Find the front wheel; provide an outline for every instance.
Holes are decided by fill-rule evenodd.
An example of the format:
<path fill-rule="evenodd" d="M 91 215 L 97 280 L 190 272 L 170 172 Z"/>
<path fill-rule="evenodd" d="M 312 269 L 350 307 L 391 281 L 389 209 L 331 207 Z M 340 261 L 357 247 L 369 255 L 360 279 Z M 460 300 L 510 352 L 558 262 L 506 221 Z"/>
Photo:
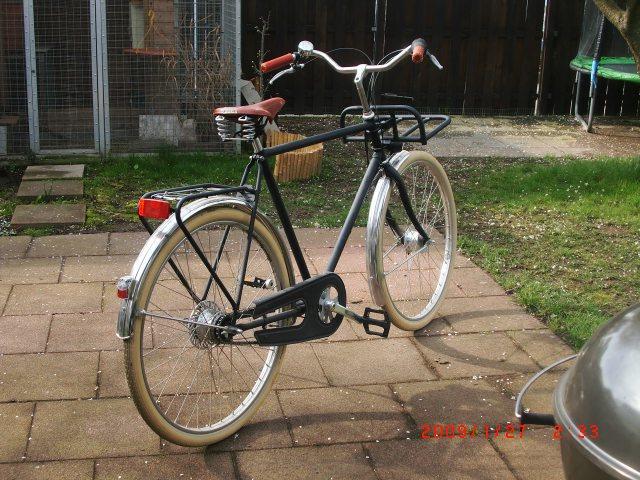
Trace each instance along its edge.
<path fill-rule="evenodd" d="M 434 157 L 423 151 L 402 152 L 395 155 L 390 161 L 403 179 L 417 219 L 430 238 L 425 244 L 407 216 L 396 185 L 390 178 L 384 177 L 379 180 L 371 202 L 367 231 L 367 269 L 370 288 L 374 301 L 386 311 L 394 325 L 403 330 L 415 331 L 424 327 L 433 319 L 444 296 L 452 271 L 456 246 L 457 225 L 455 204 L 452 190 L 445 171 Z"/>
<path fill-rule="evenodd" d="M 180 229 L 175 228 L 162 239 L 162 245 L 151 255 L 143 256 L 145 274 L 141 277 L 136 300 L 138 314 L 134 318 L 131 338 L 125 341 L 125 366 L 132 397 L 140 413 L 149 426 L 164 439 L 185 446 L 202 446 L 214 443 L 231 435 L 247 423 L 265 399 L 277 375 L 285 347 L 263 347 L 255 344 L 253 336 L 237 335 L 231 337 L 214 326 L 221 324 L 231 308 L 219 285 L 211 282 L 209 274 Z M 259 215 L 253 229 L 245 277 L 240 276 L 249 235 L 250 213 L 244 209 L 222 205 L 200 211 L 186 221 L 187 228 L 218 274 L 227 290 L 235 294 L 241 282 L 251 279 L 244 287 L 240 308 L 245 308 L 260 298 L 291 285 L 292 277 L 286 252 L 275 229 Z M 193 323 L 180 322 L 175 319 L 185 319 Z"/>

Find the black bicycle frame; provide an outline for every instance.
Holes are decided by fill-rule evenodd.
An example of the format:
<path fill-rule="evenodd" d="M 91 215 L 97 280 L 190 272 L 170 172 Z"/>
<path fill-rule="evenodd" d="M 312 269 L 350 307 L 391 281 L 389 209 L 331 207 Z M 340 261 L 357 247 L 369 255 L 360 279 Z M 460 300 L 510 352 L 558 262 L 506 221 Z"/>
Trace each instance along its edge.
<path fill-rule="evenodd" d="M 363 205 L 368 192 L 379 173 L 387 175 L 396 185 L 409 220 L 425 242 L 430 240 L 416 217 L 403 181 L 400 175 L 387 161 L 385 149 L 397 150 L 397 142 L 385 145 L 382 132 L 387 128 L 388 121 L 380 123 L 373 119 L 358 124 L 344 127 L 288 143 L 262 149 L 253 154 L 243 173 L 240 187 L 228 187 L 212 184 L 207 184 L 196 186 L 203 188 L 210 187 L 214 189 L 184 196 L 178 203 L 175 209 L 176 221 L 199 258 L 205 265 L 210 275 L 202 298 L 206 298 L 213 283 L 216 283 L 232 307 L 234 320 L 251 316 L 250 312 L 240 311 L 240 306 L 254 227 L 257 214 L 261 188 L 263 179 L 272 200 L 303 281 L 311 277 L 308 267 L 277 183 L 268 164 L 269 158 L 298 149 L 336 139 L 348 139 L 355 134 L 364 133 L 364 138 L 370 141 L 373 153 L 332 252 L 325 271 L 334 272 Z M 216 258 L 212 265 L 182 220 L 181 210 L 184 205 L 191 201 L 216 195 L 229 195 L 241 194 L 252 198 L 252 209 L 248 232 L 248 239 L 244 255 L 239 284 L 234 297 L 223 284 L 216 271 L 228 235 L 229 227 L 225 229 Z M 191 288 L 179 269 L 170 259 L 169 263 L 195 302 L 202 300 Z M 387 222 L 401 242 L 404 234 L 395 220 L 388 215 Z M 276 320 L 266 318 L 247 325 L 248 328 L 255 328 Z M 258 167 L 254 185 L 247 184 L 250 174 L 254 167 Z M 299 309 L 294 309 L 279 315 L 294 316 L 300 314 Z M 141 219 L 149 231 L 153 231 L 146 220 Z M 160 192 L 150 192 L 143 197 L 149 197 Z M 181 189 L 170 189 L 163 192 L 178 191 Z M 424 127 L 420 131 L 424 139 Z"/>

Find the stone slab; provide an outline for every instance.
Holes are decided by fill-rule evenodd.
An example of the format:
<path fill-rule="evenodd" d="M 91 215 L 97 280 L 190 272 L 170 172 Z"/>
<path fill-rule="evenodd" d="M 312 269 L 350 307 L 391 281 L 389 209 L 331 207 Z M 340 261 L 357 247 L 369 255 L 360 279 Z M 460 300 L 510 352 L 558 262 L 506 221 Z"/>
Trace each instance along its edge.
<path fill-rule="evenodd" d="M 365 249 L 360 247 L 352 247 L 345 249 L 336 268 L 336 273 L 346 273 L 350 272 L 361 273 L 366 272 Z M 312 263 L 315 267 L 317 271 L 325 271 L 333 250 L 328 248 L 307 248 L 306 252 Z"/>
<path fill-rule="evenodd" d="M 12 286 L 10 285 L 4 285 L 0 284 L 0 314 L 2 314 L 9 296 Z"/>
<path fill-rule="evenodd" d="M 316 445 L 346 442 L 369 441 L 393 438 L 405 438 L 413 428 L 408 418 L 394 398 L 390 389 L 383 384 L 350 388 L 342 387 L 278 391 L 284 413 L 290 422 L 294 441 L 297 445 Z"/>
<path fill-rule="evenodd" d="M 86 206 L 83 204 L 53 204 L 49 205 L 39 204 L 37 205 L 18 205 L 15 210 L 11 220 L 12 227 L 16 228 L 33 227 L 83 225 L 86 217 Z"/>
<path fill-rule="evenodd" d="M 3 372 L 0 393 L 0 401 L 54 400 L 63 399 L 90 398 L 95 393 L 98 364 L 98 352 L 78 353 L 72 353 L 28 354 L 20 355 L 4 355 L 0 357 L 0 372 Z"/>
<path fill-rule="evenodd" d="M 311 345 L 312 344 L 297 344 L 288 346 L 278 378 L 275 384 L 275 388 L 280 389 L 291 389 L 317 387 L 329 386 L 329 382 Z"/>
<path fill-rule="evenodd" d="M 280 450 L 266 450 L 254 452 L 242 452 L 238 454 L 238 463 L 241 479 L 246 480 L 256 479 L 267 480 L 296 479 L 314 480 L 341 479 L 373 480 L 377 478 L 367 458 L 367 454 L 359 444 L 347 444 L 318 447 L 293 448 Z"/>
<path fill-rule="evenodd" d="M 34 462 L 20 463 L 0 464 L 0 478 L 7 480 L 43 480 L 54 479 L 77 480 L 92 480 L 93 476 L 93 460 L 79 460 L 77 461 L 72 461 Z"/>
<path fill-rule="evenodd" d="M 529 409 L 534 412 L 543 413 L 551 413 L 554 411 L 553 402 L 553 394 L 558 383 L 563 374 L 563 371 L 551 371 L 540 377 L 528 391 L 524 403 L 524 407 Z M 515 401 L 518 394 L 532 376 L 529 372 L 528 374 L 516 374 L 508 375 L 495 379 L 487 379 L 487 381 L 493 383 L 501 392 L 504 397 L 509 399 L 513 407 L 515 407 Z"/>
<path fill-rule="evenodd" d="M 117 399 L 83 400 L 38 403 L 31 433 L 32 438 L 27 453 L 27 460 L 49 460 L 94 458 L 104 456 L 128 456 L 158 454 L 160 450 L 160 440 L 143 421 L 130 398 Z"/>
<path fill-rule="evenodd" d="M 5 307 L 4 315 L 25 315 L 59 313 L 88 313 L 101 311 L 103 285 L 99 283 L 71 284 L 15 285 Z"/>
<path fill-rule="evenodd" d="M 394 385 L 393 390 L 418 426 L 425 424 L 454 424 L 477 425 L 480 432 L 484 424 L 493 426 L 512 420 L 513 414 L 513 402 L 485 379 L 468 379 L 465 380 L 406 383 Z"/>
<path fill-rule="evenodd" d="M 149 238 L 149 233 L 145 232 L 123 232 L 121 233 L 111 233 L 109 241 L 109 255 L 137 255 Z"/>
<path fill-rule="evenodd" d="M 118 339 L 115 333 L 114 315 L 99 313 L 86 313 L 84 314 L 57 314 L 53 316 L 47 346 L 47 352 L 97 351 L 122 349 L 122 340 Z"/>
<path fill-rule="evenodd" d="M 452 280 L 448 292 L 448 297 L 473 297 L 490 296 L 505 295 L 504 290 L 486 273 L 479 268 L 453 269 Z M 453 293 L 458 291 L 462 294 Z"/>
<path fill-rule="evenodd" d="M 542 323 L 513 302 L 508 296 L 493 296 L 470 298 L 446 298 L 439 310 L 440 314 L 445 316 L 455 332 L 466 333 L 545 328 Z"/>
<path fill-rule="evenodd" d="M 27 181 L 23 180 L 20 185 L 16 195 L 18 198 L 59 197 L 81 197 L 84 193 L 83 180 L 43 180 Z"/>
<path fill-rule="evenodd" d="M 428 369 L 414 344 L 407 337 L 372 341 L 348 342 L 340 342 L 317 344 L 313 346 L 319 358 L 320 362 L 330 381 L 334 385 L 355 385 L 388 383 L 435 379 L 435 375 Z M 349 359 L 349 367 L 345 368 L 344 359 Z"/>
<path fill-rule="evenodd" d="M 540 330 L 538 331 L 520 331 L 510 332 L 509 335 L 541 366 L 545 367 L 556 361 L 566 357 L 575 353 L 573 350 L 549 330 Z M 568 368 L 572 363 L 565 363 L 558 368 Z"/>
<path fill-rule="evenodd" d="M 19 258 L 24 257 L 31 241 L 31 237 L 27 236 L 0 236 L 0 259 L 7 258 Z"/>
<path fill-rule="evenodd" d="M 14 462 L 22 460 L 26 448 L 28 435 L 32 420 L 33 403 L 20 403 L 18 404 L 0 404 L 0 425 L 2 425 L 2 435 L 0 435 L 0 462 Z"/>
<path fill-rule="evenodd" d="M 96 463 L 95 480 L 102 480 L 123 479 L 138 480 L 156 479 L 209 480 L 226 480 L 235 478 L 232 460 L 230 454 L 224 453 L 208 454 L 206 457 L 198 453 L 186 454 L 162 456 L 147 456 L 131 458 L 120 458 L 98 459 Z"/>
<path fill-rule="evenodd" d="M 94 282 L 98 281 L 115 283 L 117 279 L 130 273 L 133 264 L 137 257 L 130 255 L 118 255 L 114 256 L 84 256 L 69 258 L 66 259 L 62 272 L 61 281 L 65 283 L 68 282 Z"/>
<path fill-rule="evenodd" d="M 515 478 L 488 441 L 483 439 L 466 439 L 452 440 L 445 439 L 436 441 L 418 440 L 399 440 L 388 442 L 380 442 L 367 445 L 375 468 L 380 480 L 410 479 L 414 480 L 441 479 L 470 480 L 515 480 Z"/>
<path fill-rule="evenodd" d="M 528 430 L 524 433 L 523 438 L 508 439 L 503 437 L 493 440 L 500 452 L 504 455 L 513 472 L 522 480 L 546 480 L 550 479 L 561 480 L 565 478 L 562 466 L 560 447 L 560 441 L 553 439 L 553 429 L 538 429 L 534 430 Z"/>
<path fill-rule="evenodd" d="M 32 258 L 28 259 L 14 259 L 0 260 L 0 284 L 29 284 L 52 283 L 57 283 L 60 273 L 62 263 L 60 258 Z"/>
<path fill-rule="evenodd" d="M 32 315 L 30 316 L 6 316 L 0 317 L 0 354 L 31 353 L 37 353 L 44 352 L 46 346 L 50 323 L 50 315 Z"/>
<path fill-rule="evenodd" d="M 24 180 L 38 180 L 61 179 L 81 179 L 84 174 L 85 165 L 81 164 L 76 164 L 72 165 L 46 165 L 28 166 L 22 178 Z"/>
<path fill-rule="evenodd" d="M 496 375 L 519 372 L 531 372 L 539 369 L 526 353 L 521 350 L 503 333 L 494 333 L 490 334 L 474 334 L 431 337 L 416 337 L 415 342 L 428 360 L 443 378 L 461 378 L 482 375 Z"/>
<path fill-rule="evenodd" d="M 65 235 L 57 235 L 40 237 L 34 239 L 27 254 L 28 257 L 64 257 L 71 256 L 106 255 L 108 239 L 108 233 L 99 233 L 97 234 Z"/>

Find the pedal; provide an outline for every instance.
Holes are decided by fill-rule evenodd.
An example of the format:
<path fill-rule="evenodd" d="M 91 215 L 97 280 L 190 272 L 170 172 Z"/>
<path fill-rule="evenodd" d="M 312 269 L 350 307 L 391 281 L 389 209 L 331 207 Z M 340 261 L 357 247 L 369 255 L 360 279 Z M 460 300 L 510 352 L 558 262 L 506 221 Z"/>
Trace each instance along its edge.
<path fill-rule="evenodd" d="M 321 300 L 325 291 L 333 288 L 337 293 L 337 302 L 346 304 L 346 290 L 342 280 L 336 273 L 326 273 L 304 281 L 268 297 L 263 298 L 256 301 L 252 317 L 257 318 L 280 309 L 285 309 L 302 301 L 306 307 L 302 322 L 297 325 L 265 329 L 253 333 L 259 345 L 265 346 L 290 344 L 328 337 L 337 331 L 344 316 L 338 313 L 334 316 L 321 317 Z"/>
<path fill-rule="evenodd" d="M 382 310 L 366 307 L 362 319 L 362 323 L 367 334 L 380 337 L 387 338 L 389 334 L 391 323 L 386 312 Z M 383 320 L 371 319 L 371 313 L 383 315 Z M 382 332 L 371 330 L 372 325 L 377 327 L 382 328 Z"/>

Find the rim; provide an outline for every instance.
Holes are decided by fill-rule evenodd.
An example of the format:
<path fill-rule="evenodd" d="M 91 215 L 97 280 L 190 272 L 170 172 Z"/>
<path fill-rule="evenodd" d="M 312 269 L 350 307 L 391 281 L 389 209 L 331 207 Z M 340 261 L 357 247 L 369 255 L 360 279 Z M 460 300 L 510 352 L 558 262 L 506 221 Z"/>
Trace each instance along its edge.
<path fill-rule="evenodd" d="M 216 322 L 216 313 L 229 312 L 230 306 L 218 286 L 211 286 L 205 302 L 195 303 L 168 264 L 171 258 L 193 290 L 205 291 L 207 282 L 206 269 L 186 240 L 182 239 L 173 249 L 158 271 L 146 302 L 140 338 L 141 368 L 146 390 L 156 410 L 171 426 L 188 433 L 209 434 L 222 430 L 242 416 L 258 398 L 276 370 L 278 355 L 282 347 L 263 347 L 256 345 L 239 345 L 237 341 L 254 341 L 243 333 L 229 342 L 220 337 L 219 330 L 206 326 Z M 238 285 L 238 271 L 247 235 L 247 227 L 241 223 L 229 221 L 207 223 L 193 231 L 192 235 L 213 264 L 225 226 L 230 228 L 223 256 L 219 259 L 218 272 L 224 284 L 233 295 Z M 246 276 L 274 280 L 271 288 L 255 288 L 244 285 L 241 306 L 245 307 L 254 301 L 281 288 L 282 280 L 274 269 L 267 245 L 254 229 Z M 154 316 L 158 314 L 175 318 L 188 318 L 202 322 L 205 326 L 185 324 Z M 199 375 L 202 370 L 208 370 L 208 376 Z"/>
<path fill-rule="evenodd" d="M 430 162 L 419 158 L 407 166 L 401 173 L 417 217 L 423 227 L 434 243 L 425 246 L 415 242 L 416 233 L 406 215 L 394 184 L 387 194 L 384 211 L 390 210 L 403 231 L 410 232 L 404 236 L 409 242 L 408 246 L 399 242 L 385 220 L 379 232 L 379 254 L 380 275 L 384 280 L 384 294 L 402 317 L 410 321 L 419 321 L 433 311 L 444 292 L 452 260 L 453 246 L 453 238 L 451 232 L 450 202 Z"/>

